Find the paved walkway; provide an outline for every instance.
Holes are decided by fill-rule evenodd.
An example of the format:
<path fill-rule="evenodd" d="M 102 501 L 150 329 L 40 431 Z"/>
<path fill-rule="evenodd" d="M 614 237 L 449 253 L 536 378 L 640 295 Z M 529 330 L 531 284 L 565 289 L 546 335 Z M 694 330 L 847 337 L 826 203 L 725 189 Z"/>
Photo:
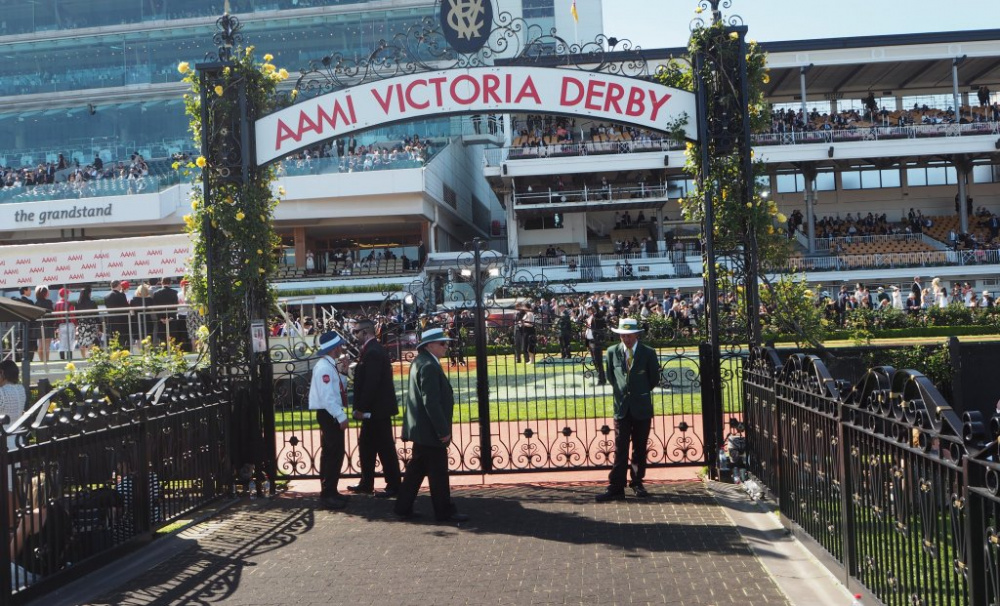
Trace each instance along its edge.
<path fill-rule="evenodd" d="M 49 605 L 72 604 L 153 605 L 207 603 L 304 606 L 334 604 L 631 604 L 738 605 L 792 604 L 707 487 L 699 481 L 649 481 L 652 499 L 596 504 L 592 498 L 605 486 L 598 482 L 540 482 L 512 485 L 455 486 L 454 496 L 459 509 L 473 517 L 463 525 L 434 523 L 426 493 L 417 499 L 418 520 L 396 521 L 389 501 L 353 496 L 347 510 L 334 512 L 315 509 L 317 495 L 300 493 L 267 500 L 241 501 L 177 535 L 158 540 L 122 565 L 98 572 L 37 603 Z M 835 591 L 836 583 L 825 576 L 818 582 L 828 584 L 806 595 Z M 846 604 L 841 593 L 831 604 Z M 823 604 L 822 598 L 798 603 Z"/>

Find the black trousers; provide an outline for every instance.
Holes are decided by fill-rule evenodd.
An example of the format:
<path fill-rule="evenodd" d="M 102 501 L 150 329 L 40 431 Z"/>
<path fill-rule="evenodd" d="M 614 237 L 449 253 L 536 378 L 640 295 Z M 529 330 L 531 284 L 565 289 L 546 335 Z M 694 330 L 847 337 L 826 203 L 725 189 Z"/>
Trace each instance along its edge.
<path fill-rule="evenodd" d="M 360 485 L 373 488 L 375 475 L 376 457 L 381 461 L 387 490 L 397 490 L 401 482 L 401 475 L 391 417 L 383 419 L 366 419 L 362 420 L 358 440 L 358 445 L 361 475 Z"/>
<path fill-rule="evenodd" d="M 609 485 L 612 490 L 621 490 L 626 486 L 627 472 L 631 470 L 631 485 L 641 484 L 645 474 L 647 463 L 647 443 L 651 427 L 651 419 L 639 420 L 633 419 L 629 414 L 624 419 L 615 419 L 615 459 L 609 475 Z M 628 464 L 631 449 L 631 465 Z"/>
<path fill-rule="evenodd" d="M 448 470 L 448 451 L 446 447 L 427 446 L 414 443 L 412 451 L 412 457 L 407 466 L 395 506 L 395 512 L 400 515 L 407 515 L 413 512 L 413 505 L 420 487 L 425 477 L 428 479 L 435 518 L 440 521 L 448 519 L 456 510 L 450 499 L 450 488 Z"/>
<path fill-rule="evenodd" d="M 588 340 L 587 342 L 589 351 L 593 362 L 595 366 L 599 383 L 606 383 L 605 367 L 604 366 L 605 362 L 603 354 L 603 345 L 594 340 Z"/>
<path fill-rule="evenodd" d="M 560 335 L 559 339 L 560 345 L 561 354 L 562 358 L 568 359 L 572 357 L 571 350 L 572 335 Z"/>
<path fill-rule="evenodd" d="M 340 424 L 328 411 L 322 410 L 317 410 L 316 417 L 320 426 L 321 440 L 320 470 L 321 482 L 321 497 L 330 497 L 338 494 L 338 485 L 345 454 L 345 446 L 344 431 L 340 428 Z"/>

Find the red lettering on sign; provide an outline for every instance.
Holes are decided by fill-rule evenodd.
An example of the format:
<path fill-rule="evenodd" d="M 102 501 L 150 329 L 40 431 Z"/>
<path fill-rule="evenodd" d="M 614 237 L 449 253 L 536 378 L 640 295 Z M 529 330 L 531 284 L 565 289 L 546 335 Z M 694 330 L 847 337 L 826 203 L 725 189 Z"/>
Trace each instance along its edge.
<path fill-rule="evenodd" d="M 514 102 L 519 104 L 526 97 L 532 98 L 536 104 L 541 105 L 541 100 L 534 83 L 531 77 L 529 76 L 521 88 Z"/>
<path fill-rule="evenodd" d="M 82 265 L 81 269 L 88 270 L 97 269 L 97 264 L 95 263 L 88 263 Z"/>
<path fill-rule="evenodd" d="M 386 91 L 386 96 L 383 98 L 377 89 L 372 89 L 372 93 L 378 103 L 382 109 L 384 113 L 389 114 L 389 108 L 392 102 L 394 90 L 394 87 L 390 86 Z"/>
<path fill-rule="evenodd" d="M 151 249 L 147 251 L 146 256 L 160 256 L 163 254 L 161 249 Z"/>
<path fill-rule="evenodd" d="M 300 137 L 291 130 L 283 121 L 279 119 L 277 127 L 276 151 L 280 149 L 283 142 L 287 139 L 291 139 L 297 143 L 300 141 Z"/>
<path fill-rule="evenodd" d="M 495 74 L 486 74 L 483 79 L 483 101 L 487 103 L 493 102 L 498 104 L 502 102 L 497 94 L 500 84 L 500 80 Z"/>
<path fill-rule="evenodd" d="M 612 106 L 617 114 L 621 114 L 622 112 L 618 102 L 625 97 L 625 91 L 624 87 L 616 83 L 609 83 L 607 96 L 602 110 L 607 113 Z"/>
<path fill-rule="evenodd" d="M 84 279 L 84 274 L 71 274 L 68 278 L 72 281 L 80 281 Z"/>
<path fill-rule="evenodd" d="M 110 272 L 99 272 L 95 274 L 96 278 L 104 279 L 109 278 L 110 278 Z"/>
<path fill-rule="evenodd" d="M 108 259 L 110 255 L 106 252 L 104 252 L 98 254 L 94 256 L 94 259 Z"/>
<path fill-rule="evenodd" d="M 177 255 L 178 254 L 188 254 L 189 252 L 189 248 L 176 248 L 173 250 L 173 254 Z"/>
<path fill-rule="evenodd" d="M 441 77 L 429 79 L 429 83 L 435 87 L 435 98 L 434 102 L 437 107 L 442 107 L 444 102 L 442 89 L 442 85 L 447 82 L 447 78 Z"/>
<path fill-rule="evenodd" d="M 161 259 L 161 265 L 171 265 L 176 263 L 176 259 L 175 258 L 171 258 L 169 259 Z"/>
<path fill-rule="evenodd" d="M 83 255 L 70 255 L 68 258 L 69 261 L 82 261 L 83 259 Z"/>
<path fill-rule="evenodd" d="M 149 266 L 150 264 L 149 260 L 139 260 L 135 262 L 135 266 Z"/>
<path fill-rule="evenodd" d="M 657 98 L 655 91 L 649 90 L 651 100 L 653 105 L 650 119 L 655 122 L 659 112 L 666 103 L 672 96 L 666 93 L 661 99 Z"/>
<path fill-rule="evenodd" d="M 135 251 L 127 251 L 121 253 L 120 258 L 134 258 L 137 256 L 136 255 Z"/>
<path fill-rule="evenodd" d="M 645 99 L 644 90 L 637 88 L 632 88 L 629 95 L 628 103 L 626 109 L 626 115 L 633 117 L 641 116 L 645 111 Z"/>
<path fill-rule="evenodd" d="M 124 263 L 120 261 L 116 261 L 118 262 L 113 262 L 108 264 L 109 268 L 117 268 L 124 267 Z"/>
<path fill-rule="evenodd" d="M 42 280 L 43 283 L 47 283 L 60 281 L 59 280 L 59 276 L 53 275 L 49 275 L 51 276 L 45 276 Z"/>
<path fill-rule="evenodd" d="M 453 80 L 450 87 L 450 93 L 452 100 L 461 105 L 469 105 L 475 102 L 480 93 L 480 86 L 478 81 L 471 76 L 466 74 L 458 77 Z M 459 85 L 463 82 L 469 82 L 472 87 L 472 92 L 470 96 L 466 98 L 459 97 Z"/>
<path fill-rule="evenodd" d="M 406 102 L 412 107 L 416 109 L 427 109 L 430 105 L 430 101 L 417 102 L 413 97 L 413 89 L 418 85 L 426 87 L 428 81 L 421 79 L 417 79 L 410 83 L 405 90 Z"/>
<path fill-rule="evenodd" d="M 55 267 L 55 271 L 65 272 L 70 270 L 70 266 L 68 265 L 63 265 Z"/>
<path fill-rule="evenodd" d="M 4 271 L 4 275 L 6 276 L 15 275 L 19 275 L 20 271 L 17 269 L 8 269 Z"/>
<path fill-rule="evenodd" d="M 605 94 L 603 90 L 598 90 L 604 88 L 608 83 L 596 80 L 592 80 L 588 83 L 587 90 L 587 95 L 584 103 L 584 107 L 589 110 L 596 111 L 601 111 L 601 103 L 595 103 L 595 100 L 600 101 Z"/>
<path fill-rule="evenodd" d="M 29 273 L 34 274 L 41 273 L 45 271 L 45 268 L 39 267 L 32 267 L 29 271 Z"/>
<path fill-rule="evenodd" d="M 57 257 L 53 256 L 51 257 L 43 257 L 42 262 L 45 263 L 53 263 L 57 261 Z"/>
<path fill-rule="evenodd" d="M 19 278 L 17 282 L 19 284 L 29 284 L 33 281 L 30 277 L 26 277 L 24 278 Z"/>
<path fill-rule="evenodd" d="M 584 84 L 578 79 L 570 77 L 563 77 L 562 89 L 560 99 L 560 105 L 565 106 L 577 105 L 583 97 L 584 91 Z M 575 96 L 570 100 L 569 91 L 571 84 L 575 89 Z"/>
<path fill-rule="evenodd" d="M 21 258 L 16 261 L 16 265 L 24 265 L 33 263 L 31 258 Z"/>
<path fill-rule="evenodd" d="M 136 277 L 137 275 L 137 271 L 133 270 L 128 270 L 130 271 L 126 271 L 122 272 L 122 277 Z"/>
<path fill-rule="evenodd" d="M 152 276 L 163 275 L 163 270 L 161 269 L 151 269 L 148 273 Z"/>

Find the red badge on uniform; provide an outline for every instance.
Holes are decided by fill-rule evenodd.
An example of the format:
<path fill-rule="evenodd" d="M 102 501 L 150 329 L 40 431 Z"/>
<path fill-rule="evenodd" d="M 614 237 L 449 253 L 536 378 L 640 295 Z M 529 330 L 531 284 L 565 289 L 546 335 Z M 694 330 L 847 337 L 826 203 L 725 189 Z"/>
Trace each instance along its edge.
<path fill-rule="evenodd" d="M 330 375 L 323 375 L 322 379 L 324 383 L 330 383 L 331 379 Z"/>

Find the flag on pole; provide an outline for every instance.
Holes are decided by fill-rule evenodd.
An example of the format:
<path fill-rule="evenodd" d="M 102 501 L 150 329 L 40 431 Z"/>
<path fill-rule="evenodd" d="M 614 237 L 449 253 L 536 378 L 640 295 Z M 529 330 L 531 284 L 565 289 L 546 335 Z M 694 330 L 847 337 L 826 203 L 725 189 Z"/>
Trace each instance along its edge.
<path fill-rule="evenodd" d="M 572 0 L 571 9 L 571 13 L 574 19 L 574 21 L 578 23 L 579 19 L 579 17 L 576 4 L 576 0 Z"/>

